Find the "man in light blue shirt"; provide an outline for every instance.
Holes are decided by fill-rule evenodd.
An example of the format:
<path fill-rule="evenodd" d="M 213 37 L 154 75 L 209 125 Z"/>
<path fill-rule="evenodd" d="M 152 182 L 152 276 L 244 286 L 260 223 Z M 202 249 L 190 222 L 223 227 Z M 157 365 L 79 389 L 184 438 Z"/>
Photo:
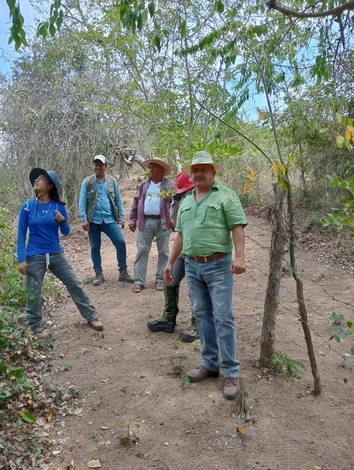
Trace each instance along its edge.
<path fill-rule="evenodd" d="M 83 230 L 88 231 L 91 248 L 91 256 L 95 273 L 95 278 L 92 285 L 100 286 L 104 280 L 100 250 L 101 246 L 101 233 L 103 232 L 109 237 L 116 249 L 116 253 L 119 272 L 119 281 L 124 282 L 133 283 L 134 281 L 127 270 L 126 253 L 126 245 L 121 231 L 125 227 L 123 205 L 116 179 L 110 175 L 106 175 L 106 171 L 108 167 L 106 159 L 103 155 L 98 155 L 93 158 L 94 171 L 95 173 L 84 180 L 81 188 L 79 204 L 79 216 L 82 223 Z"/>

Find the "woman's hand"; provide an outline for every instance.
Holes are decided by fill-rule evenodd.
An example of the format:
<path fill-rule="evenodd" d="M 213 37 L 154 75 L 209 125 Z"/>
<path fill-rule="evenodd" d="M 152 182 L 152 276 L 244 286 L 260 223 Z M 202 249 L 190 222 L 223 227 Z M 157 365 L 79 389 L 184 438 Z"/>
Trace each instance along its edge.
<path fill-rule="evenodd" d="M 54 211 L 55 217 L 54 217 L 55 219 L 59 224 L 65 220 L 65 219 L 61 213 L 59 211 L 55 210 Z"/>
<path fill-rule="evenodd" d="M 23 274 L 24 276 L 26 273 L 27 264 L 24 260 L 24 262 L 18 263 L 18 269 L 19 273 Z"/>

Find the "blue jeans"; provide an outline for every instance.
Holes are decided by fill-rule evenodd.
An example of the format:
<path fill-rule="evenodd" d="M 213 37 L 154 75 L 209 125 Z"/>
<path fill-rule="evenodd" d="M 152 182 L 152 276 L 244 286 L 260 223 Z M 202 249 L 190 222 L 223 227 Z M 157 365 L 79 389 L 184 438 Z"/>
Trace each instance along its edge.
<path fill-rule="evenodd" d="M 78 278 L 72 267 L 71 263 L 63 253 L 58 252 L 49 254 L 49 270 L 64 284 L 83 318 L 89 322 L 97 318 L 97 312 L 92 302 L 83 287 L 82 283 Z M 47 269 L 46 256 L 47 255 L 43 254 L 30 257 L 26 259 L 27 265 L 26 279 L 27 293 L 27 300 L 25 309 L 28 323 L 30 330 L 35 333 L 41 331 L 42 309 L 42 286 L 45 273 Z"/>
<path fill-rule="evenodd" d="M 172 285 L 176 286 L 176 287 L 180 285 L 185 276 L 185 265 L 184 256 L 180 255 L 175 262 L 173 266 L 172 275 Z"/>
<path fill-rule="evenodd" d="M 105 233 L 110 239 L 116 249 L 116 256 L 118 264 L 119 272 L 123 272 L 127 270 L 126 253 L 126 244 L 120 227 L 117 223 L 101 224 L 91 223 L 88 231 L 91 248 L 91 257 L 93 264 L 93 268 L 95 272 L 102 271 L 102 263 L 100 250 L 101 246 L 101 232 Z"/>
<path fill-rule="evenodd" d="M 201 343 L 202 366 L 211 371 L 223 370 L 225 378 L 235 378 L 239 375 L 240 363 L 236 359 L 236 328 L 232 310 L 233 278 L 230 269 L 232 260 L 231 253 L 219 259 L 205 263 L 199 263 L 184 255 L 187 284 L 190 292 L 193 313 L 197 321 L 197 325 Z M 221 361 L 219 361 L 219 347 L 221 356 Z"/>

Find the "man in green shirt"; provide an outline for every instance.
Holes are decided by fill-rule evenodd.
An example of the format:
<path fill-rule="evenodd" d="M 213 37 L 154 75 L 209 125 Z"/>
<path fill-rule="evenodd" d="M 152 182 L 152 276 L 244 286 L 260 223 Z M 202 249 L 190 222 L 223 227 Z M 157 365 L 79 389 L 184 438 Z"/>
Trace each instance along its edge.
<path fill-rule="evenodd" d="M 221 165 L 214 162 L 210 154 L 204 151 L 197 152 L 190 165 L 181 170 L 191 176 L 196 188 L 183 201 L 179 210 L 176 229 L 176 236 L 165 272 L 165 282 L 172 283 L 172 266 L 180 254 L 184 254 L 186 277 L 192 304 L 192 310 L 196 318 L 201 342 L 202 363 L 200 367 L 187 372 L 190 382 L 198 382 L 211 377 L 218 378 L 220 368 L 224 371 L 225 381 L 223 393 L 224 397 L 231 400 L 237 398 L 237 380 L 240 364 L 236 359 L 236 328 L 232 308 L 233 274 L 241 274 L 245 272 L 244 244 L 245 245 L 244 231 L 247 221 L 239 198 L 232 190 L 215 182 L 215 175 L 224 169 Z M 236 256 L 232 260 L 232 249 L 234 245 Z M 219 361 L 219 351 L 221 356 Z"/>

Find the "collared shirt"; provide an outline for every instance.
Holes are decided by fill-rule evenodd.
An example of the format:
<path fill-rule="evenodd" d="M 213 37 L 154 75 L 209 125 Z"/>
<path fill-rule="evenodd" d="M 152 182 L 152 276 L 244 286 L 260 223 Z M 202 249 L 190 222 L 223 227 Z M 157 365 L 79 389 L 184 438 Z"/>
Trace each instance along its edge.
<path fill-rule="evenodd" d="M 233 243 L 231 233 L 232 228 L 236 225 L 247 226 L 247 221 L 240 200 L 236 193 L 232 190 L 215 182 L 207 194 L 201 201 L 197 202 L 195 198 L 195 190 L 188 194 L 182 202 L 178 214 L 176 231 L 181 233 L 183 238 L 183 246 L 182 253 L 191 256 L 209 256 L 217 252 L 227 253 L 231 253 L 233 248 Z"/>
<path fill-rule="evenodd" d="M 148 189 L 150 182 L 150 178 L 142 183 L 139 187 L 134 197 L 132 208 L 130 214 L 130 218 L 129 225 L 137 225 L 139 230 L 143 230 L 145 226 L 144 203 L 147 196 Z M 171 218 L 170 220 L 169 212 L 171 201 L 171 196 L 160 196 L 160 206 L 161 224 L 163 229 L 171 229 L 172 227 Z M 165 190 L 173 190 L 175 187 L 175 183 L 171 180 L 163 177 L 160 183 L 161 187 L 161 193 Z"/>
<path fill-rule="evenodd" d="M 160 215 L 160 198 L 161 188 L 160 183 L 156 184 L 151 180 L 149 185 L 147 189 L 147 192 L 144 204 L 144 214 L 147 215 Z"/>
<path fill-rule="evenodd" d="M 99 182 L 95 174 L 94 176 L 97 189 L 97 201 L 92 220 L 93 223 L 100 224 L 105 223 L 107 224 L 116 222 L 113 216 L 111 202 L 109 198 L 106 178 L 103 182 Z M 82 183 L 79 201 L 79 217 L 81 222 L 87 221 L 87 216 L 86 212 L 87 204 L 87 178 Z M 121 219 L 124 219 L 123 205 L 118 186 L 117 181 L 114 179 L 115 197 L 115 204 L 118 209 L 118 212 Z"/>

